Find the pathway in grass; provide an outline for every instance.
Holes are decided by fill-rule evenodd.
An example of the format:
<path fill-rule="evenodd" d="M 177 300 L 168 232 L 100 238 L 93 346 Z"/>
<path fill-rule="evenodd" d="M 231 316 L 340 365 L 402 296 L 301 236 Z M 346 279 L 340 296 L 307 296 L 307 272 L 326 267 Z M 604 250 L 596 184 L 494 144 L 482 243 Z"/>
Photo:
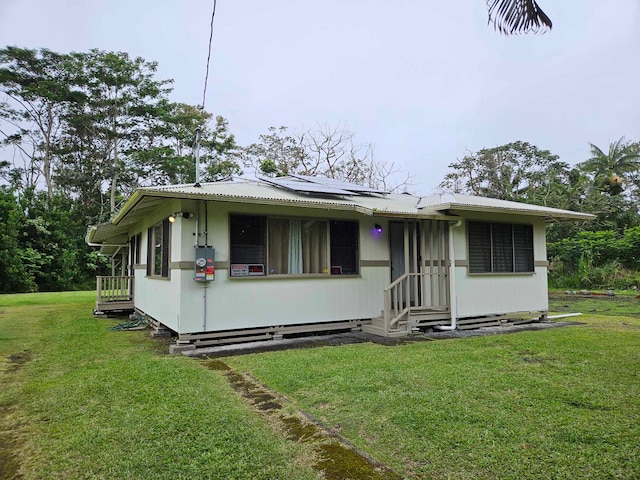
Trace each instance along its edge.
<path fill-rule="evenodd" d="M 272 391 L 266 386 L 248 375 L 233 370 L 225 363 L 216 359 L 205 359 L 200 362 L 209 369 L 221 372 L 234 389 L 253 404 L 257 411 L 269 418 L 274 426 L 285 434 L 289 440 L 305 443 L 312 443 L 319 458 L 314 467 L 321 472 L 326 480 L 362 479 L 367 480 L 399 480 L 401 477 L 390 469 L 358 449 L 336 432 L 331 430 L 307 413 L 298 410 L 286 398 Z"/>

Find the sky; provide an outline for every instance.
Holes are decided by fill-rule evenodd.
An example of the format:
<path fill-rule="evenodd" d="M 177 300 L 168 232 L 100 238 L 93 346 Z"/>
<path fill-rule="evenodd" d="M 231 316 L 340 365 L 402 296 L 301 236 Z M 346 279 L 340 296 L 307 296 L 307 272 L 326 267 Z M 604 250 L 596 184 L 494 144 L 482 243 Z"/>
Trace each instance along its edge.
<path fill-rule="evenodd" d="M 521 140 L 551 151 L 571 166 L 588 158 L 590 142 L 604 149 L 622 136 L 634 141 L 640 140 L 640 2 L 636 0 L 538 0 L 554 24 L 551 33 L 505 37 L 488 25 L 485 0 L 437 1 L 317 0 L 217 0 L 210 68 L 205 109 L 228 120 L 230 129 L 240 146 L 255 142 L 272 126 L 287 126 L 293 133 L 329 125 L 353 131 L 356 143 L 373 144 L 375 159 L 394 164 L 401 172 L 413 175 L 413 191 L 422 194 L 434 193 L 448 171 L 448 165 L 470 152 Z M 100 50 L 125 52 L 158 63 L 158 79 L 174 79 L 172 100 L 196 105 L 202 102 L 213 0 L 0 0 L 0 47 L 46 48 L 59 52 Z"/>

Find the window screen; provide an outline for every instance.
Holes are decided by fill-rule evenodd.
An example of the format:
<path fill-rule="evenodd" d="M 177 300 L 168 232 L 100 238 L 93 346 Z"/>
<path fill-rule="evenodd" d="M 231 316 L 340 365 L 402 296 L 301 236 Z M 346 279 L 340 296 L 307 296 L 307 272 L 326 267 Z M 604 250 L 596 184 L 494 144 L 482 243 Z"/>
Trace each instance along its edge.
<path fill-rule="evenodd" d="M 532 225 L 480 222 L 468 222 L 467 226 L 469 250 L 469 273 L 493 273 L 534 272 L 533 231 Z"/>

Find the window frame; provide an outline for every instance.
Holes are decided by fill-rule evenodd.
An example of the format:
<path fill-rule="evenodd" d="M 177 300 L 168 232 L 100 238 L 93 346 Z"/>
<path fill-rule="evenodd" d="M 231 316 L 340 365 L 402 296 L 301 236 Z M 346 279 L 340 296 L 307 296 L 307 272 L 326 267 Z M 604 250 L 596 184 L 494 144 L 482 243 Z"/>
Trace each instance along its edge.
<path fill-rule="evenodd" d="M 481 221 L 472 220 L 467 222 L 467 242 L 468 274 L 473 275 L 529 275 L 535 273 L 535 255 L 534 228 L 533 224 Z"/>
<path fill-rule="evenodd" d="M 167 219 L 165 219 L 153 225 L 147 230 L 147 261 L 146 272 L 148 277 L 155 278 L 163 278 L 168 279 L 170 270 L 169 268 L 170 252 L 171 222 Z M 159 229 L 160 235 L 160 242 L 157 242 L 156 233 Z M 160 258 L 159 269 L 157 265 L 158 255 Z"/>
<path fill-rule="evenodd" d="M 229 278 L 235 279 L 258 278 L 322 278 L 360 276 L 360 227 L 358 220 L 344 219 L 336 220 L 323 217 L 305 217 L 278 215 L 256 215 L 241 213 L 229 213 Z M 324 251 L 319 254 L 324 255 L 326 264 L 322 272 L 306 273 L 271 273 L 272 267 L 270 256 L 272 251 L 270 243 L 270 227 L 272 221 L 284 221 L 298 220 L 302 222 L 323 222 L 324 226 Z M 233 222 L 236 217 L 243 217 L 262 218 L 264 223 L 263 241 L 264 257 L 264 264 L 259 264 L 256 270 L 262 265 L 262 273 L 250 272 L 253 264 L 241 261 L 237 261 L 233 254 L 234 246 L 233 240 L 234 232 Z M 331 239 L 331 225 L 335 222 L 351 222 L 356 236 L 353 262 L 355 266 L 355 273 L 338 273 L 331 264 L 332 260 Z M 234 266 L 240 267 L 245 265 L 249 268 L 241 274 L 234 274 Z"/>

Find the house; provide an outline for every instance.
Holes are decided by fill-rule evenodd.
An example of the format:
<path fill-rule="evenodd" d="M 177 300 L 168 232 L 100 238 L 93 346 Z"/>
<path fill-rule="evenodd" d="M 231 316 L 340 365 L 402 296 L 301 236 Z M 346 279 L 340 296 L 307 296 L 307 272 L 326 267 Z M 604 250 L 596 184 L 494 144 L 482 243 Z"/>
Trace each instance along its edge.
<path fill-rule="evenodd" d="M 515 313 L 544 318 L 548 309 L 545 228 L 547 223 L 590 220 L 592 215 L 539 206 L 457 194 L 440 194 L 424 197 L 389 193 L 327 178 L 294 176 L 270 179 L 235 179 L 212 183 L 139 188 L 109 223 L 89 227 L 86 240 L 90 245 L 99 246 L 101 253 L 120 259 L 120 271 L 98 279 L 97 311 L 130 307 L 151 320 L 155 326 L 176 332 L 178 345 L 204 345 L 273 338 L 295 333 L 358 328 L 381 336 L 402 336 L 418 329 L 450 329 L 495 324 Z"/>

